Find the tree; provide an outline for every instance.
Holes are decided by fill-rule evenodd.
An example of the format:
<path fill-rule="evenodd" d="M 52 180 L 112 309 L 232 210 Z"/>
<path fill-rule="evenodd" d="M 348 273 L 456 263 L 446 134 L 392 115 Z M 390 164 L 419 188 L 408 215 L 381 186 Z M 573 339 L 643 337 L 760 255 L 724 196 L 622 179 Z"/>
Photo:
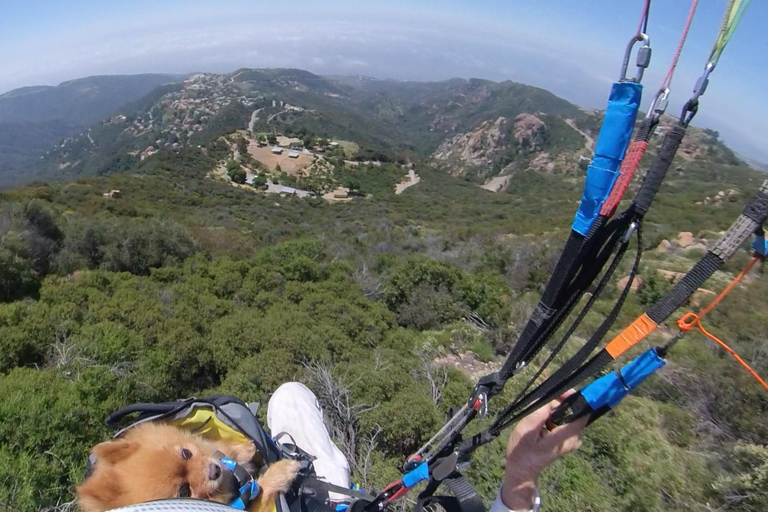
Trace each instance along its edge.
<path fill-rule="evenodd" d="M 247 140 L 243 137 L 242 136 L 237 139 L 236 143 L 238 151 L 241 156 L 244 156 L 248 154 L 248 144 Z"/>
<path fill-rule="evenodd" d="M 266 185 L 267 185 L 267 181 L 266 177 L 262 174 L 258 174 L 254 176 L 254 178 L 252 184 L 255 187 L 262 187 Z"/>
<path fill-rule="evenodd" d="M 239 166 L 235 168 L 228 171 L 228 175 L 234 183 L 242 184 L 246 184 L 247 175 L 245 171 Z"/>
<path fill-rule="evenodd" d="M 277 138 L 275 134 L 273 133 L 271 133 L 267 135 L 267 142 L 272 145 L 277 144 Z"/>
<path fill-rule="evenodd" d="M 309 135 L 305 135 L 302 140 L 304 147 L 309 148 L 313 147 L 313 138 Z"/>

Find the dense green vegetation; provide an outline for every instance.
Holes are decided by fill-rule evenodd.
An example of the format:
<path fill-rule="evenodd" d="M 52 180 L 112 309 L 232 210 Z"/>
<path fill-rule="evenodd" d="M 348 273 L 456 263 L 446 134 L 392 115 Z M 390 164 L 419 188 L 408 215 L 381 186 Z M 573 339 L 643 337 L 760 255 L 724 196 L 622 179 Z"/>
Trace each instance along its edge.
<path fill-rule="evenodd" d="M 139 165 L 137 174 L 118 174 L 71 183 L 36 184 L 0 195 L 0 354 L 0 506 L 18 510 L 52 509 L 71 500 L 74 486 L 81 479 L 88 449 L 109 435 L 101 420 L 111 411 L 128 403 L 224 392 L 263 402 L 282 381 L 299 378 L 323 395 L 318 375 L 329 371 L 335 383 L 362 412 L 346 420 L 354 425 L 357 442 L 340 439 L 354 461 L 355 478 L 375 489 L 394 479 L 404 458 L 439 427 L 449 407 L 464 401 L 473 379 L 434 363 L 435 357 L 474 351 L 485 361 L 508 349 L 544 284 L 568 228 L 583 179 L 526 172 L 517 173 L 507 194 L 493 194 L 420 165 L 421 183 L 399 196 L 391 192 L 403 172 L 398 166 L 366 167 L 348 173 L 370 197 L 344 204 L 266 196 L 203 178 L 226 151 L 213 143 L 206 148 L 158 154 Z M 726 356 L 693 333 L 672 352 L 670 365 L 616 411 L 590 427 L 582 451 L 555 464 L 544 476 L 542 488 L 548 510 L 765 510 L 765 478 L 768 399 Z M 726 228 L 756 184 L 758 177 L 738 168 L 681 162 L 686 171 L 666 182 L 648 220 L 645 241 L 648 248 L 684 229 L 705 234 Z M 708 324 L 765 374 L 768 367 L 761 356 L 768 311 L 762 304 L 768 285 L 759 279 L 733 293 L 711 317 Z M 502 473 L 502 440 L 478 452 L 469 475 L 487 500 L 492 500 Z M 624 326 L 665 288 L 664 283 L 630 298 L 616 328 Z M 618 292 L 610 289 L 577 335 L 583 336 L 598 324 Z M 694 204 L 724 188 L 740 190 L 739 199 L 714 208 Z M 641 275 L 649 283 L 665 257 L 649 252 Z M 491 329 L 483 332 L 463 320 L 474 311 Z M 522 375 L 494 405 L 500 408 L 524 379 Z M 429 382 L 446 371 L 446 385 L 435 390 Z M 122 199 L 104 198 L 102 190 L 121 189 Z M 747 257 L 743 252 L 726 270 L 733 273 Z M 363 464 L 371 438 L 376 449 Z M 693 260 L 684 258 L 676 264 L 689 267 Z"/>

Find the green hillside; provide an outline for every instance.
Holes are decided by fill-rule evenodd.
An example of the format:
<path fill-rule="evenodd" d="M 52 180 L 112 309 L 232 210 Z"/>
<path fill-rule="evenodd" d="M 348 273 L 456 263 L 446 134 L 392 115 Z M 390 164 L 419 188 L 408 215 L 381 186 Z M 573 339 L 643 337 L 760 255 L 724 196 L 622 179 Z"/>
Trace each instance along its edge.
<path fill-rule="evenodd" d="M 470 81 L 418 84 L 352 79 L 334 81 L 296 70 L 243 70 L 227 75 L 207 75 L 159 90 L 116 112 L 81 136 L 70 137 L 43 165 L 71 163 L 55 179 L 0 193 L 0 510 L 68 510 L 82 476 L 89 448 L 110 435 L 102 421 L 108 413 L 133 401 L 165 401 L 220 392 L 263 403 L 281 382 L 298 379 L 317 390 L 319 373 L 329 372 L 337 386 L 349 388 L 351 403 L 370 406 L 344 420 L 357 441 L 339 439 L 351 459 L 354 479 L 375 490 L 398 478 L 403 461 L 441 426 L 450 407 L 464 403 L 476 378 L 497 368 L 527 320 L 562 248 L 584 184 L 584 174 L 570 156 L 581 150 L 565 118 L 589 134 L 596 118 L 544 92 L 513 84 Z M 768 510 L 767 395 L 720 349 L 693 332 L 671 351 L 669 365 L 652 377 L 614 412 L 589 427 L 582 450 L 552 465 L 540 482 L 547 510 L 643 511 Z M 731 157 L 713 133 L 692 130 L 691 145 L 676 158 L 645 223 L 641 288 L 629 298 L 610 336 L 628 324 L 671 286 L 663 273 L 688 271 L 702 252 L 677 243 L 681 231 L 705 246 L 734 220 L 763 177 Z M 340 201 L 273 193 L 211 177 L 211 171 L 231 159 L 256 109 L 272 115 L 286 110 L 285 103 L 299 107 L 277 124 L 263 122 L 280 133 L 302 129 L 316 137 L 343 133 L 369 154 L 411 158 L 420 181 L 399 195 L 393 191 L 409 170 L 402 163 L 359 161 L 352 166 L 337 154 L 326 158 L 362 192 Z M 427 159 L 442 141 L 427 126 L 454 126 L 453 137 L 501 116 L 513 120 L 521 113 L 533 114 L 547 127 L 545 152 L 562 156 L 555 171 L 516 167 L 505 192 L 493 193 L 437 169 Z M 764 356 L 768 285 L 759 270 L 747 279 L 707 318 L 707 326 L 766 376 L 768 363 Z M 480 449 L 467 473 L 488 505 L 499 490 L 504 439 Z M 571 355 L 610 310 L 620 291 L 612 282 L 563 352 Z M 718 292 L 749 258 L 745 247 L 705 286 Z M 531 373 L 522 373 L 492 403 L 491 415 L 507 404 Z M 446 380 L 436 394 L 429 380 L 436 375 Z M 631 261 L 624 261 L 614 279 L 627 276 Z M 670 331 L 663 328 L 650 343 L 661 342 Z M 484 97 L 478 102 L 456 99 L 474 94 Z M 518 151 L 513 163 L 533 156 Z"/>
<path fill-rule="evenodd" d="M 151 74 L 136 75 L 95 76 L 64 82 L 56 86 L 25 87 L 0 94 L 0 188 L 5 188 L 33 180 L 26 174 L 35 172 L 40 162 L 40 157 L 64 138 L 81 132 L 93 124 L 111 115 L 119 108 L 142 97 L 160 85 L 182 79 L 179 75 Z"/>

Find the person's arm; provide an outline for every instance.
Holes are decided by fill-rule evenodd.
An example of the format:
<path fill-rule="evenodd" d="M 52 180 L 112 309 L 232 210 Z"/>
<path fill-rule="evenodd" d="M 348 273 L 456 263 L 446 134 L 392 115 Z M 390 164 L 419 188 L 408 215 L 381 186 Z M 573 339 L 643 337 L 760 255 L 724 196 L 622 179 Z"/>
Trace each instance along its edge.
<path fill-rule="evenodd" d="M 498 498 L 491 508 L 491 512 L 526 512 L 537 509 L 536 499 L 538 495 L 537 483 L 540 472 L 546 467 L 560 457 L 579 448 L 581 444 L 581 434 L 589 418 L 583 418 L 573 423 L 557 427 L 551 431 L 547 430 L 546 423 L 554 409 L 566 398 L 576 391 L 570 390 L 558 399 L 532 413 L 517 424 L 511 434 L 507 445 L 505 478 Z"/>

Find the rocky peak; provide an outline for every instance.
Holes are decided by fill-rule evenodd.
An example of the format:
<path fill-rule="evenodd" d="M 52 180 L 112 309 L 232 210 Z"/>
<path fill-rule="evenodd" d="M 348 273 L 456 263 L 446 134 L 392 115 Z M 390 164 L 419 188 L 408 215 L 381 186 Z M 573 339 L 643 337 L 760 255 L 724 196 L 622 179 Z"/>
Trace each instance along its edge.
<path fill-rule="evenodd" d="M 548 131 L 546 124 L 540 118 L 533 114 L 523 113 L 517 116 L 514 121 L 513 136 L 521 148 L 531 150 L 541 150 L 546 144 L 546 139 Z"/>
<path fill-rule="evenodd" d="M 506 136 L 508 128 L 506 117 L 498 117 L 497 119 L 484 121 L 472 131 L 457 135 L 443 141 L 432 156 L 436 162 L 448 168 L 452 174 L 459 176 L 465 176 L 467 166 L 473 167 L 483 174 L 490 175 L 495 162 L 503 155 L 508 146 Z"/>

